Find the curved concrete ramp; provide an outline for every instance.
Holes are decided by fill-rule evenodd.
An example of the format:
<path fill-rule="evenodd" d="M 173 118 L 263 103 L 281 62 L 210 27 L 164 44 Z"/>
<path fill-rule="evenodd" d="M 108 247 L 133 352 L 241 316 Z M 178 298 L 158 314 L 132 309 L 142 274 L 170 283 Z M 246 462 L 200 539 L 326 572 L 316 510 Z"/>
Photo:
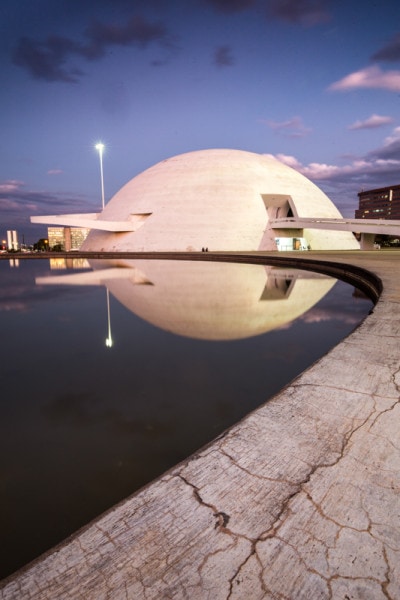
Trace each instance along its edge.
<path fill-rule="evenodd" d="M 357 330 L 280 393 L 204 449 L 116 507 L 50 553 L 4 583 L 0 593 L 2 599 L 167 599 L 215 600 L 300 599 L 400 599 L 400 283 L 400 252 L 308 253 L 309 258 L 361 265 L 381 277 L 384 287 L 381 299 L 372 313 Z"/>

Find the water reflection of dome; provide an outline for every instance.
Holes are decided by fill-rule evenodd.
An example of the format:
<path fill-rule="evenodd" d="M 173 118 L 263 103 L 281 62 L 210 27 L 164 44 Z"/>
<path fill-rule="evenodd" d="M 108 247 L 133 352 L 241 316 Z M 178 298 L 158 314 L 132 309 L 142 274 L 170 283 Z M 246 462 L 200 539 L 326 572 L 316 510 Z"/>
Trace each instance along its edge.
<path fill-rule="evenodd" d="M 92 251 L 200 251 L 203 246 L 214 250 L 277 250 L 283 238 L 287 242 L 300 236 L 302 246 L 314 249 L 355 249 L 359 246 L 351 232 L 312 229 L 296 230 L 272 230 L 270 223 L 272 219 L 290 217 L 341 218 L 341 214 L 327 196 L 314 184 L 300 173 L 270 156 L 238 150 L 210 149 L 187 153 L 164 160 L 136 176 L 118 191 L 98 216 L 82 249 Z M 120 224 L 121 229 L 107 229 L 107 224 Z"/>
<path fill-rule="evenodd" d="M 334 286 L 335 280 L 325 276 L 293 269 L 282 269 L 269 266 L 228 263 L 147 260 L 90 261 L 99 279 L 97 283 L 103 283 L 121 304 L 143 319 L 160 328 L 187 337 L 211 340 L 231 340 L 254 336 L 285 325 L 304 313 L 320 300 Z"/>

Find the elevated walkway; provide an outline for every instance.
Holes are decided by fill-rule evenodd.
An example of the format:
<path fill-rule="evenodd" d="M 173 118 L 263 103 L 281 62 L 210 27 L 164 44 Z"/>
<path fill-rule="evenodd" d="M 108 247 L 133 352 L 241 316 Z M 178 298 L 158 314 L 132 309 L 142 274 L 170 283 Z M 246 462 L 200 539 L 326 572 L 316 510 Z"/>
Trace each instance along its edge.
<path fill-rule="evenodd" d="M 360 243 L 361 249 L 367 250 L 373 248 L 374 239 L 377 234 L 383 235 L 400 236 L 400 220 L 368 219 L 324 218 L 286 218 L 270 219 L 269 224 L 272 229 L 283 230 L 293 230 L 315 229 L 324 230 L 347 231 L 360 234 L 361 236 Z"/>
<path fill-rule="evenodd" d="M 290 260 L 300 259 L 302 266 L 318 267 L 319 261 L 363 278 L 362 268 L 375 275 L 365 277 L 366 285 L 379 290 L 379 280 L 384 287 L 373 313 L 347 338 L 274 397 L 210 444 L 104 515 L 23 570 L 2 583 L 0 598 L 5 600 L 120 599 L 254 600 L 259 599 L 395 599 L 400 597 L 400 451 L 398 434 L 400 425 L 400 251 L 350 252 L 290 253 Z M 268 258 L 279 259 L 276 252 L 232 255 L 196 255 L 198 260 L 231 259 L 259 261 Z"/>
<path fill-rule="evenodd" d="M 368 220 L 364 219 L 348 219 L 342 218 L 338 219 L 328 218 L 281 218 L 277 219 L 271 219 L 269 223 L 273 229 L 320 229 L 325 230 L 348 231 L 356 233 L 365 233 L 389 235 L 400 235 L 400 221 L 379 219 L 372 219 Z"/>

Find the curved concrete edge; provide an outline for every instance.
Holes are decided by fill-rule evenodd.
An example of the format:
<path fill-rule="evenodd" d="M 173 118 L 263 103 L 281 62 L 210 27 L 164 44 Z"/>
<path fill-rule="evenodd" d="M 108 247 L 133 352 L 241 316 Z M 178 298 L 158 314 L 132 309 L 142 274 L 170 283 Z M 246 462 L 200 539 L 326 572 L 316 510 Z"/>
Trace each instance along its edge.
<path fill-rule="evenodd" d="M 1 599 L 125 598 L 134 599 L 187 598 L 194 599 L 323 598 L 400 598 L 400 446 L 398 439 L 400 416 L 400 277 L 400 253 L 347 253 L 310 253 L 310 258 L 370 270 L 384 283 L 381 298 L 371 315 L 348 337 L 273 398 L 206 447 L 127 500 L 118 505 L 33 564 L 2 583 Z"/>

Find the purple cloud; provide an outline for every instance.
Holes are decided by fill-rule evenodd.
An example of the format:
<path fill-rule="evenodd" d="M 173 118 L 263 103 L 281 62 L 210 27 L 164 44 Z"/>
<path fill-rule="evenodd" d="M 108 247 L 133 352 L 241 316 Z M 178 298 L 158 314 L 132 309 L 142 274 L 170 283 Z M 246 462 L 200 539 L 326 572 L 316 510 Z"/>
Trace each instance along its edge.
<path fill-rule="evenodd" d="M 372 60 L 377 61 L 386 61 L 391 62 L 400 61 L 400 33 L 398 33 L 388 44 L 378 51 L 372 56 Z"/>
<path fill-rule="evenodd" d="M 108 47 L 112 45 L 121 46 L 129 46 L 134 45 L 143 48 L 154 42 L 158 42 L 169 47 L 172 43 L 169 35 L 164 25 L 160 23 L 150 23 L 140 16 L 137 15 L 128 20 L 126 24 L 122 25 L 103 23 L 96 21 L 86 30 L 85 35 L 89 39 L 89 44 L 81 48 L 81 54 L 90 59 L 96 59 L 102 57 Z"/>
<path fill-rule="evenodd" d="M 16 180 L 0 181 L 0 209 L 2 216 L 2 229 L 15 228 L 22 226 L 31 228 L 30 221 L 30 216 L 50 213 L 54 215 L 55 205 L 58 213 L 76 213 L 87 212 L 93 209 L 88 200 L 77 195 L 70 195 L 63 193 L 54 193 L 35 191 L 29 190 L 23 182 Z"/>
<path fill-rule="evenodd" d="M 362 189 L 373 189 L 397 184 L 400 167 L 400 127 L 394 129 L 392 135 L 385 139 L 380 147 L 362 157 L 349 158 L 344 165 L 334 165 L 323 163 L 311 163 L 304 165 L 298 161 L 296 157 L 279 154 L 274 157 L 295 169 L 317 184 L 331 199 L 341 211 L 344 216 L 354 217 L 354 212 L 358 205 L 358 192 Z"/>
<path fill-rule="evenodd" d="M 396 92 L 400 91 L 400 71 L 382 71 L 378 66 L 374 65 L 350 74 L 346 76 L 342 79 L 330 85 L 328 90 L 333 91 L 346 91 L 358 89 L 384 89 L 390 91 Z"/>
<path fill-rule="evenodd" d="M 306 127 L 302 121 L 301 117 L 296 116 L 283 122 L 279 122 L 271 120 L 262 120 L 262 122 L 269 126 L 273 130 L 279 134 L 286 137 L 295 138 L 299 138 L 304 137 L 311 132 L 311 129 Z"/>
<path fill-rule="evenodd" d="M 330 14 L 328 9 L 329 3 L 327 0 L 268 0 L 267 5 L 268 11 L 272 16 L 292 23 L 296 23 L 307 26 L 314 26 L 326 22 L 330 20 Z"/>
<path fill-rule="evenodd" d="M 80 48 L 72 41 L 66 38 L 54 36 L 49 36 L 45 42 L 38 42 L 26 37 L 21 38 L 17 47 L 13 55 L 13 63 L 19 66 L 26 68 L 34 78 L 49 81 L 62 81 L 70 83 L 76 83 L 83 72 L 76 69 L 66 69 L 64 65 L 67 59 L 71 54 L 80 52 Z"/>
<path fill-rule="evenodd" d="M 391 136 L 387 137 L 384 141 L 383 145 L 379 148 L 368 153 L 367 155 L 368 157 L 381 162 L 389 162 L 396 161 L 398 164 L 398 169 L 400 166 L 400 127 L 396 127 L 393 132 Z"/>
<path fill-rule="evenodd" d="M 231 47 L 224 45 L 226 46 L 220 46 L 215 50 L 214 57 L 214 61 L 217 66 L 222 67 L 232 66 L 234 64 L 234 60 L 231 51 Z"/>
<path fill-rule="evenodd" d="M 358 120 L 347 128 L 350 130 L 371 129 L 381 127 L 393 123 L 394 119 L 389 116 L 384 116 L 373 114 L 368 118 L 363 121 Z"/>
<path fill-rule="evenodd" d="M 363 189 L 373 189 L 398 184 L 400 168 L 400 126 L 393 130 L 391 135 L 384 140 L 381 146 L 361 157 L 347 157 L 346 164 L 336 165 L 315 162 L 304 165 L 294 156 L 280 154 L 274 155 L 277 159 L 298 171 L 317 184 L 337 206 L 344 216 L 354 218 L 354 212 L 358 205 L 358 192 Z"/>
<path fill-rule="evenodd" d="M 262 0 L 261 2 L 257 0 L 203 0 L 203 2 L 214 7 L 217 11 L 227 14 L 232 14 L 260 7 L 264 9 L 270 17 L 275 18 L 291 23 L 295 23 L 308 26 L 313 26 L 330 20 L 329 5 L 329 0 Z"/>
<path fill-rule="evenodd" d="M 162 23 L 152 23 L 138 15 L 133 17 L 123 24 L 106 24 L 96 21 L 84 32 L 86 42 L 81 44 L 67 38 L 55 36 L 49 36 L 44 42 L 33 40 L 27 37 L 21 38 L 14 52 L 12 59 L 15 64 L 28 70 L 33 77 L 51 82 L 56 81 L 61 81 L 69 83 L 77 83 L 83 74 L 81 70 L 67 66 L 67 62 L 73 55 L 92 60 L 98 59 L 104 56 L 108 47 L 113 46 L 136 46 L 143 49 L 150 44 L 157 43 L 169 51 L 175 51 L 177 47 L 172 37 Z M 156 63 L 161 64 L 162 60 Z"/>
<path fill-rule="evenodd" d="M 206 3 L 212 6 L 219 11 L 225 13 L 233 13 L 243 11 L 252 8 L 256 5 L 256 0 L 205 0 Z"/>

